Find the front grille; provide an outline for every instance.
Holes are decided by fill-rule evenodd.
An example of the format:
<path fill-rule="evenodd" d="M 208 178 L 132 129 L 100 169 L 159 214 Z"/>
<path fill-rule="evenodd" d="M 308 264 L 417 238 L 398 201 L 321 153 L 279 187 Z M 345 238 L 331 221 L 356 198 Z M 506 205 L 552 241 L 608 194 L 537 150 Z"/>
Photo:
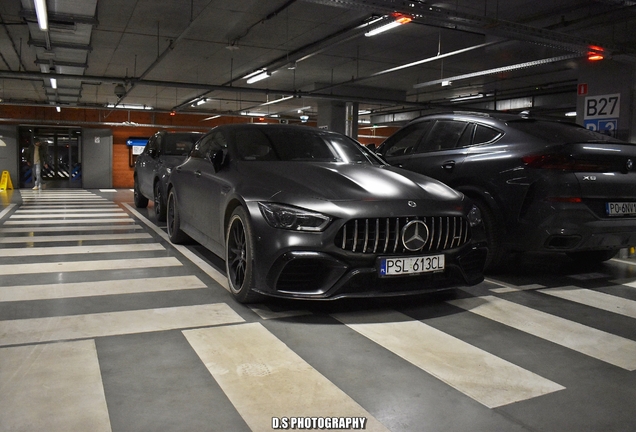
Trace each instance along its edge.
<path fill-rule="evenodd" d="M 335 245 L 346 251 L 370 254 L 399 254 L 420 253 L 424 251 L 438 251 L 456 248 L 465 244 L 470 240 L 470 231 L 468 221 L 464 218 L 455 216 L 451 217 L 443 216 L 441 217 L 402 217 L 359 219 L 348 221 L 339 231 L 335 240 Z M 405 225 L 414 220 L 423 221 L 428 229 L 428 235 L 426 241 L 422 247 L 414 251 L 407 250 L 403 243 L 401 234 Z"/>

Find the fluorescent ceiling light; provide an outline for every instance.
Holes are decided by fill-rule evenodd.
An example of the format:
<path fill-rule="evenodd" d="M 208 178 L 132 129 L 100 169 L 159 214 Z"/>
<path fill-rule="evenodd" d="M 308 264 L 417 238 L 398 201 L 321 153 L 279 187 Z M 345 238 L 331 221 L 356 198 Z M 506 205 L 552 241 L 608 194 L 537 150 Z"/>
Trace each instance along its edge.
<path fill-rule="evenodd" d="M 121 104 L 117 105 L 113 104 L 107 104 L 106 107 L 109 108 L 125 109 L 142 110 L 152 110 L 153 108 L 149 106 L 144 105 L 130 104 Z"/>
<path fill-rule="evenodd" d="M 56 110 L 58 113 L 61 112 L 61 108 L 58 106 L 56 106 Z"/>
<path fill-rule="evenodd" d="M 412 21 L 412 17 L 405 15 L 396 13 L 392 14 L 394 21 L 365 33 L 365 36 L 370 37 L 387 31 L 400 26 L 400 25 L 408 23 Z"/>
<path fill-rule="evenodd" d="M 51 86 L 53 89 L 57 89 L 57 82 L 56 78 L 50 78 L 50 82 Z"/>
<path fill-rule="evenodd" d="M 264 70 L 266 69 L 259 69 L 257 70 L 252 72 L 244 76 L 243 79 L 248 79 L 255 76 L 260 74 L 266 71 Z"/>
<path fill-rule="evenodd" d="M 413 88 L 420 88 L 440 84 L 441 82 L 446 80 L 455 81 L 488 75 L 496 74 L 504 72 L 522 69 L 542 65 L 548 64 L 581 57 L 581 53 L 573 53 L 560 56 L 521 63 L 513 65 L 476 72 L 447 78 L 443 79 L 426 82 L 413 85 Z"/>
<path fill-rule="evenodd" d="M 479 99 L 484 97 L 484 94 L 478 94 L 476 95 L 472 95 L 459 97 L 451 99 L 449 100 L 452 102 L 470 100 L 475 99 Z"/>
<path fill-rule="evenodd" d="M 260 105 L 261 106 L 271 105 L 274 104 L 282 102 L 294 98 L 294 96 L 285 96 L 287 97 L 282 97 L 282 98 L 267 102 Z M 248 82 L 249 84 L 249 81 Z"/>
<path fill-rule="evenodd" d="M 451 81 L 447 80 L 444 81 L 443 80 L 441 84 L 444 88 L 445 86 L 449 86 L 451 85 Z"/>
<path fill-rule="evenodd" d="M 48 31 L 48 19 L 46 5 L 46 0 L 35 0 L 35 4 L 36 14 L 38 22 L 39 28 L 43 31 Z"/>
<path fill-rule="evenodd" d="M 247 84 L 251 84 L 262 80 L 267 78 L 272 75 L 265 71 L 250 77 L 246 82 Z"/>
<path fill-rule="evenodd" d="M 566 112 L 565 115 L 567 117 L 576 117 L 577 114 L 576 111 L 572 111 L 570 112 Z"/>

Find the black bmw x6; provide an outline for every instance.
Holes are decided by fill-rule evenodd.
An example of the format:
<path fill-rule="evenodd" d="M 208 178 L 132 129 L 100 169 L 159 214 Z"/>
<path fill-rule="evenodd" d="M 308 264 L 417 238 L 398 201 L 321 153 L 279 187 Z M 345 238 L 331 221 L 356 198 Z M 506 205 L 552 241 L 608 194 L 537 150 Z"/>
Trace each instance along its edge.
<path fill-rule="evenodd" d="M 584 128 L 575 124 L 514 114 L 453 112 L 424 116 L 412 121 L 389 138 L 378 148 L 378 152 L 391 164 L 438 179 L 472 198 L 480 209 L 489 239 L 488 268 L 500 267 L 508 251 L 540 251 L 563 252 L 576 260 L 592 263 L 611 259 L 620 248 L 636 245 L 636 146 Z"/>
<path fill-rule="evenodd" d="M 343 135 L 303 126 L 280 125 L 236 124 L 218 126 L 198 141 L 187 160 L 173 170 L 168 184 L 167 225 L 171 241 L 178 243 L 191 237 L 225 260 L 230 291 L 240 303 L 254 301 L 262 295 L 312 299 L 333 299 L 343 297 L 402 295 L 475 284 L 483 281 L 483 268 L 486 256 L 485 235 L 478 209 L 464 195 L 433 179 L 388 165 L 360 144 Z"/>

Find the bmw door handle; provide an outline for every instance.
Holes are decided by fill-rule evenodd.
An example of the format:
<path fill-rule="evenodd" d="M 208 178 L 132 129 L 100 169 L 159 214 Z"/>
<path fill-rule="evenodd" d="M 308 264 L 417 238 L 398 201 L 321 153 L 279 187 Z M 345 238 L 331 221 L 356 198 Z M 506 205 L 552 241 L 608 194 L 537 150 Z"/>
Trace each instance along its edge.
<path fill-rule="evenodd" d="M 194 170 L 194 174 L 196 177 L 200 177 L 201 176 L 201 172 L 200 170 L 196 170 L 195 172 Z"/>
<path fill-rule="evenodd" d="M 450 160 L 445 162 L 440 166 L 446 171 L 451 171 L 454 169 L 455 165 L 455 161 L 454 160 Z"/>

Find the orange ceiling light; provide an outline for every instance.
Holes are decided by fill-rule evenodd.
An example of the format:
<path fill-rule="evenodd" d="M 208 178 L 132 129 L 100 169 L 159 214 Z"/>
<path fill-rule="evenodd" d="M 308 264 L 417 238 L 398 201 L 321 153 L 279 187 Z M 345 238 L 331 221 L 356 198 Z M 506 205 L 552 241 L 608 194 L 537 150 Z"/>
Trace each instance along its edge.
<path fill-rule="evenodd" d="M 400 26 L 401 25 L 406 24 L 412 21 L 412 17 L 408 15 L 395 12 L 390 15 L 393 19 L 392 21 L 387 24 L 383 25 L 372 30 L 366 33 L 365 32 L 365 36 L 370 37 L 384 32 Z M 389 18 L 386 15 L 384 19 Z"/>

